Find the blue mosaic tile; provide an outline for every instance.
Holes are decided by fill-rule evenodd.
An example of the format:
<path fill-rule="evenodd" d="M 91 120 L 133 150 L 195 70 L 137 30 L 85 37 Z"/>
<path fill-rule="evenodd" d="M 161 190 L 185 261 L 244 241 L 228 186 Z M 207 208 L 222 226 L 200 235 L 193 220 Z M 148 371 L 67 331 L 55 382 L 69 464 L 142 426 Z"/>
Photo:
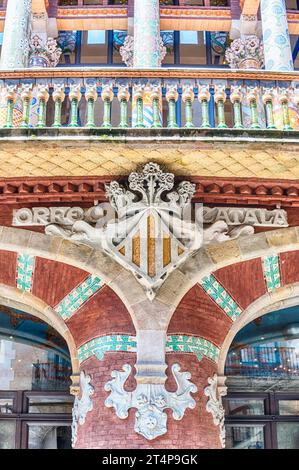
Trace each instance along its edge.
<path fill-rule="evenodd" d="M 237 319 L 242 312 L 242 310 L 229 294 L 223 287 L 215 278 L 212 274 L 203 278 L 200 283 L 204 290 L 229 317 L 234 321 Z"/>
<path fill-rule="evenodd" d="M 88 278 L 74 289 L 58 304 L 55 309 L 58 313 L 63 319 L 67 319 L 71 317 L 86 301 L 102 287 L 102 282 L 100 278 L 91 274 Z"/>

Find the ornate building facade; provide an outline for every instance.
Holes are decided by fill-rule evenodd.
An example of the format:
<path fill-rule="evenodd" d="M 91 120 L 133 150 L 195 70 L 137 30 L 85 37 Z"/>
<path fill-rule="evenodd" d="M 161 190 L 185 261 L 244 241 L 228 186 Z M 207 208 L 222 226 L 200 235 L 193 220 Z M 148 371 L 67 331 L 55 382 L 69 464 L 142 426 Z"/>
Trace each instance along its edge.
<path fill-rule="evenodd" d="M 5 0 L 0 7 L 1 54 L 0 95 L 0 448 L 197 449 L 246 448 L 299 448 L 299 89 L 298 62 L 299 40 L 299 6 L 297 1 L 273 0 L 168 0 Z"/>

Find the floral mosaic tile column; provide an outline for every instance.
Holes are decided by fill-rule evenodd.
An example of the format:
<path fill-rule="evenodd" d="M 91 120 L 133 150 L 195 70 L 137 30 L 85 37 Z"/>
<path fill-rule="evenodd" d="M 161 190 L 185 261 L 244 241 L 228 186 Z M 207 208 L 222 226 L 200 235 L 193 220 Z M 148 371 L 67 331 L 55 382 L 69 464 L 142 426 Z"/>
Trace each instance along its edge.
<path fill-rule="evenodd" d="M 29 47 L 29 40 L 31 17 L 32 0 L 8 0 L 7 5 L 3 41 L 1 56 L 1 68 L 5 69 L 22 68 L 27 67 Z"/>
<path fill-rule="evenodd" d="M 287 19 L 285 3 L 285 0 L 261 0 L 261 10 L 263 34 L 264 51 L 265 59 L 265 70 L 286 71 L 293 70 L 293 63 Z"/>
<path fill-rule="evenodd" d="M 134 67 L 141 68 L 156 68 L 160 66 L 160 17 L 159 0 L 135 0 L 134 7 Z"/>

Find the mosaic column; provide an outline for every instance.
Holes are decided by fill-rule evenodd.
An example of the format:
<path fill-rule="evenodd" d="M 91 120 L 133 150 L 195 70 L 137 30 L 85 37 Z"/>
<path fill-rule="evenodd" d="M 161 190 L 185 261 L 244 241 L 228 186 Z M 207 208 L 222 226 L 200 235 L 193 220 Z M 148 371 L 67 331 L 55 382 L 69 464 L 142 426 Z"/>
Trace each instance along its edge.
<path fill-rule="evenodd" d="M 159 0 L 135 0 L 134 7 L 134 67 L 141 68 L 156 68 L 161 65 L 160 48 L 160 17 Z"/>
<path fill-rule="evenodd" d="M 8 0 L 6 13 L 1 60 L 1 69 L 7 69 L 22 68 L 27 67 L 29 47 L 28 44 L 31 22 L 31 12 L 32 0 Z"/>
<path fill-rule="evenodd" d="M 285 0 L 261 0 L 261 11 L 263 35 L 265 62 L 265 70 L 286 71 L 293 70 L 293 63 L 287 19 L 286 11 Z"/>

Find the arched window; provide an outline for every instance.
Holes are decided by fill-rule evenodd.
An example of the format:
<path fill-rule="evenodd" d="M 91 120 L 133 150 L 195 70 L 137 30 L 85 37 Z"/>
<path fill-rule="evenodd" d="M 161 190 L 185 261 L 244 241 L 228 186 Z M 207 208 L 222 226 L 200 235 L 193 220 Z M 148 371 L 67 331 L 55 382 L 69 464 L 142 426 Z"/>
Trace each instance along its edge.
<path fill-rule="evenodd" d="M 226 413 L 226 447 L 231 448 L 262 448 L 299 449 L 299 306 L 273 312 L 258 318 L 246 326 L 237 334 L 232 343 L 227 357 L 225 372 L 227 378 L 228 394 L 224 401 Z"/>
<path fill-rule="evenodd" d="M 73 398 L 69 393 L 71 366 L 68 348 L 63 338 L 51 327 L 40 319 L 21 311 L 0 305 L 0 448 L 47 448 L 54 449 L 71 447 L 71 415 Z"/>

